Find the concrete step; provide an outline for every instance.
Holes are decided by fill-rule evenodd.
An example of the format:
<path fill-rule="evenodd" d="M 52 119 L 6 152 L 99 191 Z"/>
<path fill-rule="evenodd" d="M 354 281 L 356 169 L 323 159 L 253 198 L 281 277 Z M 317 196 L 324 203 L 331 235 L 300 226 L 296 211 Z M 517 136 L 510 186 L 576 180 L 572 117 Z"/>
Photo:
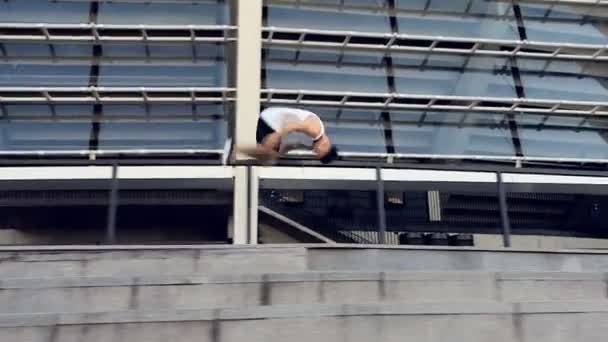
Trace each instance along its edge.
<path fill-rule="evenodd" d="M 50 341 L 75 342 L 137 341 L 156 342 L 174 341 L 229 342 L 256 341 L 281 342 L 340 341 L 359 342 L 380 341 L 384 342 L 401 341 L 441 342 L 448 341 L 487 342 L 491 341 L 512 342 L 530 341 L 539 342 L 569 341 L 586 342 L 603 341 L 608 333 L 608 302 L 602 301 L 586 302 L 554 302 L 520 303 L 477 302 L 443 303 L 344 305 L 282 305 L 225 309 L 155 311 L 126 311 L 95 313 L 56 313 L 46 314 L 0 315 L 0 340 L 4 342 L 46 342 Z"/>
<path fill-rule="evenodd" d="M 306 267 L 306 248 L 297 246 L 261 248 L 261 247 L 215 246 L 159 246 L 155 247 L 143 246 L 105 247 L 101 246 L 79 247 L 10 247 L 0 248 L 0 279 L 11 277 L 35 277 L 114 276 L 129 275 L 134 276 L 153 275 L 193 274 L 247 272 L 254 270 L 261 272 L 275 272 L 304 271 Z"/>
<path fill-rule="evenodd" d="M 393 247 L 325 244 L 321 245 L 249 246 L 146 246 L 102 247 L 98 246 L 84 247 L 10 247 L 0 248 L 0 278 L 17 277 L 28 277 L 33 278 L 67 276 L 110 276 L 127 275 L 140 276 L 182 274 L 196 274 L 246 272 L 290 272 L 310 270 L 327 271 L 333 270 L 344 271 L 482 271 L 502 272 L 519 271 L 542 272 L 608 272 L 608 251 L 533 251 L 499 250 L 491 251 L 460 247 Z"/>
<path fill-rule="evenodd" d="M 398 303 L 467 301 L 501 301 L 604 300 L 608 295 L 608 275 L 599 273 L 461 272 L 333 272 L 303 272 L 260 274 L 219 274 L 204 276 L 91 277 L 72 277 L 0 280 L 0 313 L 75 312 L 97 312 L 102 311 L 188 309 L 238 307 L 262 305 Z"/>

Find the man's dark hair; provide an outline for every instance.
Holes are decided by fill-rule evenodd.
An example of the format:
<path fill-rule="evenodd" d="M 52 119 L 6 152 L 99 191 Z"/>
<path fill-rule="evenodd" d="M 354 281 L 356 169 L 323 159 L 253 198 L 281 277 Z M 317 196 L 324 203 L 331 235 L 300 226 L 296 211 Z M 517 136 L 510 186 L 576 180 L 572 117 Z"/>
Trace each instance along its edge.
<path fill-rule="evenodd" d="M 338 154 L 339 151 L 337 147 L 333 146 L 332 146 L 329 152 L 322 158 L 320 160 L 323 164 L 327 164 L 333 161 L 338 159 L 339 155 Z"/>

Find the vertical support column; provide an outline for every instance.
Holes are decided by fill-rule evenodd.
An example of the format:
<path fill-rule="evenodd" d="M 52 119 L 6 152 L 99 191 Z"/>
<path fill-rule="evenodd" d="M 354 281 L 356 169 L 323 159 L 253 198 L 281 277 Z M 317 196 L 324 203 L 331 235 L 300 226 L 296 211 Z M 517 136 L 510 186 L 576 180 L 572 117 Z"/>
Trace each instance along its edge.
<path fill-rule="evenodd" d="M 250 193 L 249 200 L 249 231 L 248 235 L 249 239 L 249 244 L 256 245 L 258 244 L 258 225 L 259 191 L 259 182 L 258 167 L 250 167 L 249 172 L 249 189 Z"/>
<path fill-rule="evenodd" d="M 263 0 L 235 0 L 232 6 L 236 5 L 234 20 L 238 27 L 237 37 L 235 69 L 236 105 L 234 135 L 236 145 L 256 145 L 255 133 L 260 106 L 261 86 L 262 18 Z M 237 160 L 246 159 L 243 155 L 237 154 Z"/>
<path fill-rule="evenodd" d="M 119 187 L 118 178 L 118 169 L 119 167 L 117 162 L 114 162 L 112 166 L 112 177 L 110 191 L 109 196 L 109 200 L 107 217 L 106 238 L 106 243 L 111 244 L 115 243 L 116 235 L 116 220 L 118 201 L 118 191 Z"/>
<path fill-rule="evenodd" d="M 497 182 L 500 212 L 501 216 L 501 220 L 503 233 L 503 241 L 504 247 L 511 247 L 511 229 L 510 222 L 508 214 L 508 208 L 506 198 L 506 192 L 504 184 L 502 178 L 501 172 L 497 172 Z"/>
<path fill-rule="evenodd" d="M 245 166 L 239 166 L 234 168 L 234 187 L 233 210 L 233 216 L 231 221 L 232 227 L 232 238 L 234 244 L 247 244 L 248 242 L 249 209 L 248 186 L 248 168 Z"/>
<path fill-rule="evenodd" d="M 382 170 L 379 166 L 376 169 L 377 195 L 377 199 L 378 221 L 378 244 L 386 244 L 386 219 L 385 200 L 385 196 L 384 183 L 382 175 Z"/>
<path fill-rule="evenodd" d="M 233 141 L 237 145 L 256 145 L 255 134 L 260 107 L 261 86 L 262 18 L 263 0 L 232 0 L 232 14 L 233 22 L 238 28 L 235 52 L 232 56 L 233 60 L 233 82 L 236 92 Z M 245 167 L 237 167 L 235 171 L 233 225 L 233 240 L 235 244 L 256 244 L 258 228 L 257 216 L 258 204 L 258 183 L 255 168 Z M 237 161 L 248 159 L 238 152 L 235 157 Z"/>

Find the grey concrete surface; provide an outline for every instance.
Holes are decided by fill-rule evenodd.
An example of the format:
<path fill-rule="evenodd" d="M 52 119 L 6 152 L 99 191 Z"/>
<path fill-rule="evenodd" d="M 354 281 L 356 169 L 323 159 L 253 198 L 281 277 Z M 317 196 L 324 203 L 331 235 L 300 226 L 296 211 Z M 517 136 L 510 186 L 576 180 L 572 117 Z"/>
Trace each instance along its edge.
<path fill-rule="evenodd" d="M 221 248 L 164 249 L 102 250 L 90 249 L 62 251 L 46 250 L 27 250 L 23 251 L 11 250 L 0 251 L 0 279 L 10 277 L 36 277 L 144 275 L 225 273 L 258 271 L 263 272 L 280 272 L 306 270 L 306 249 L 299 247 L 273 248 L 233 248 L 225 246 Z"/>
<path fill-rule="evenodd" d="M 468 248 L 398 248 L 359 246 L 286 245 L 282 246 L 100 246 L 51 248 L 22 247 L 0 248 L 0 342 L 126 341 L 192 341 L 227 342 L 338 341 L 503 342 L 602 341 L 608 332 L 608 253 L 599 251 L 535 251 L 479 250 Z"/>
<path fill-rule="evenodd" d="M 608 271 L 608 254 L 601 253 L 557 252 L 540 252 L 479 251 L 467 249 L 443 250 L 421 249 L 359 249 L 320 248 L 308 250 L 308 268 L 314 270 L 433 270 L 504 271 L 533 271 L 582 272 L 603 272 Z"/>
<path fill-rule="evenodd" d="M 510 342 L 533 341 L 601 341 L 608 331 L 608 307 L 606 303 L 571 302 L 559 303 L 519 303 L 511 304 L 488 302 L 465 303 L 433 303 L 402 305 L 314 305 L 253 307 L 234 309 L 158 312 L 139 312 L 135 311 L 92 314 L 0 315 L 0 338 L 3 342 L 30 341 L 195 341 L 225 342 L 242 341 L 392 341 L 493 341 Z"/>
<path fill-rule="evenodd" d="M 248 306 L 255 305 L 401 303 L 456 301 L 532 301 L 597 300 L 608 299 L 608 277 L 603 273 L 525 273 L 457 272 L 299 272 L 295 273 L 253 274 L 222 274 L 203 276 L 92 277 L 18 278 L 0 280 L 0 313 L 70 312 L 136 310 L 193 309 Z"/>
<path fill-rule="evenodd" d="M 208 273 L 259 272 L 280 272 L 314 270 L 405 271 L 411 270 L 464 271 L 494 271 L 498 272 L 517 271 L 600 272 L 608 272 L 608 252 L 574 251 L 490 251 L 461 248 L 448 249 L 434 248 L 354 248 L 350 246 L 337 247 L 292 245 L 288 246 L 276 246 L 232 247 L 227 246 L 193 247 L 155 247 L 113 248 L 73 247 L 62 250 L 27 248 L 0 248 L 0 277 L 104 276 L 125 275 L 204 274 Z"/>

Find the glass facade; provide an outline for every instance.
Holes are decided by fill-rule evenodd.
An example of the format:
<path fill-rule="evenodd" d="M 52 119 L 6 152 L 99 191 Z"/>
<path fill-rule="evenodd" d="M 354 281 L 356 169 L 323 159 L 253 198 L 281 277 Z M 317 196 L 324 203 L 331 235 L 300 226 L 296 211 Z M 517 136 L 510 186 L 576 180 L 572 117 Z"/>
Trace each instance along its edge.
<path fill-rule="evenodd" d="M 601 150 L 605 143 L 603 118 L 608 111 L 606 36 L 604 6 L 476 0 L 335 0 L 265 0 L 262 33 L 262 106 L 291 105 L 312 109 L 324 117 L 334 140 L 349 157 L 348 153 L 477 157 L 606 159 Z M 0 152 L 53 151 L 173 150 L 199 150 L 220 153 L 233 129 L 235 105 L 225 95 L 234 85 L 232 74 L 236 67 L 233 1 L 207 0 L 185 2 L 8 0 L 0 3 L 0 100 L 2 110 Z M 164 99 L 155 102 L 146 98 L 152 93 Z M 39 103 L 24 101 L 31 95 L 39 98 Z M 100 101 L 98 93 L 110 96 Z M 53 98 L 60 91 L 63 100 Z"/>
<path fill-rule="evenodd" d="M 0 3 L 0 37 L 8 37 L 0 40 L 0 88 L 5 95 L 18 96 L 43 87 L 49 95 L 59 91 L 68 99 L 40 104 L 20 101 L 2 103 L 0 154 L 43 151 L 90 152 L 134 151 L 139 150 L 161 151 L 199 150 L 217 154 L 223 150 L 229 131 L 229 119 L 234 107 L 226 101 L 185 101 L 175 98 L 173 91 L 184 93 L 186 98 L 196 89 L 226 89 L 229 85 L 226 52 L 231 44 L 221 40 L 228 34 L 220 27 L 230 24 L 229 5 L 226 1 L 170 2 L 91 2 L 39 0 L 11 0 Z M 86 92 L 88 96 L 91 89 L 121 89 L 121 94 L 103 101 L 69 99 Z M 146 90 L 163 89 L 154 93 L 168 99 L 152 102 L 127 99 L 145 96 Z M 31 38 L 40 34 L 48 35 L 48 39 Z M 36 25 L 48 25 L 40 32 Z M 86 30 L 77 25 L 88 25 Z"/>
<path fill-rule="evenodd" d="M 604 8 L 587 5 L 564 5 L 503 1 L 434 0 L 358 1 L 299 1 L 267 0 L 263 82 L 266 89 L 294 91 L 294 95 L 285 96 L 289 101 L 316 110 L 315 103 L 324 102 L 338 109 L 321 109 L 321 114 L 330 116 L 336 143 L 351 152 L 379 152 L 409 155 L 539 158 L 605 159 L 604 149 L 606 142 L 602 115 L 608 103 L 606 80 L 608 67 L 603 47 L 606 41 Z M 355 125 L 360 132 L 354 145 L 351 137 Z M 297 91 L 308 94 L 297 99 Z"/>

